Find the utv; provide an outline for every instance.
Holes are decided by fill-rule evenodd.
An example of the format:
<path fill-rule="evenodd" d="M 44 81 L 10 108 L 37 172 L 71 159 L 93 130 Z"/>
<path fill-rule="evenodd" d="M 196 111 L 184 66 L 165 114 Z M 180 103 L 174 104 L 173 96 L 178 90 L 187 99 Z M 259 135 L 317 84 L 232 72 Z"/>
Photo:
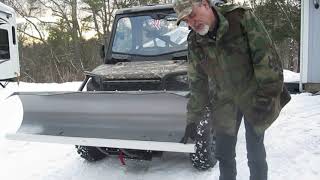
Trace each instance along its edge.
<path fill-rule="evenodd" d="M 118 10 L 115 15 L 114 22 L 111 35 L 102 51 L 104 63 L 90 72 L 86 72 L 86 78 L 77 92 L 22 93 L 18 93 L 24 107 L 24 115 L 22 124 L 16 134 L 7 135 L 12 139 L 21 139 L 25 140 L 77 144 L 76 148 L 81 157 L 89 161 L 96 161 L 104 158 L 109 155 L 118 155 L 122 161 L 124 158 L 149 160 L 154 156 L 159 156 L 164 151 L 182 152 L 190 153 L 190 158 L 195 168 L 205 170 L 214 166 L 217 162 L 214 156 L 214 149 L 215 143 L 210 122 L 206 113 L 198 125 L 197 134 L 193 142 L 185 144 L 179 143 L 183 136 L 186 123 L 186 107 L 188 95 L 187 63 L 187 38 L 189 31 L 188 26 L 182 23 L 178 28 L 176 24 L 176 15 L 171 5 L 158 5 L 152 6 L 138 7 Z M 86 86 L 88 92 L 82 92 Z"/>
<path fill-rule="evenodd" d="M 102 49 L 102 56 L 105 63 L 99 66 L 90 72 L 86 72 L 86 78 L 79 90 L 82 90 L 86 83 L 87 91 L 151 91 L 155 92 L 168 91 L 173 91 L 187 94 L 188 89 L 187 70 L 187 37 L 190 29 L 184 24 L 176 27 L 176 15 L 171 5 L 158 5 L 156 6 L 139 7 L 117 10 L 110 38 L 106 44 Z M 85 159 L 89 161 L 95 161 L 103 158 L 110 154 L 118 155 L 122 153 L 128 158 L 150 159 L 154 155 L 161 155 L 160 151 L 153 151 L 122 149 L 109 148 L 86 146 L 76 146 L 78 153 Z M 190 156 L 194 166 L 199 169 L 207 169 L 214 166 L 216 162 L 214 155 L 214 143 L 213 136 L 207 133 L 206 137 L 198 137 L 196 140 L 197 151 Z M 200 130 L 212 131 L 208 127 L 199 125 Z M 198 148 L 200 144 L 205 144 L 209 147 Z M 205 148 L 209 148 L 209 153 L 204 153 Z M 208 138 L 211 143 L 204 142 Z"/>

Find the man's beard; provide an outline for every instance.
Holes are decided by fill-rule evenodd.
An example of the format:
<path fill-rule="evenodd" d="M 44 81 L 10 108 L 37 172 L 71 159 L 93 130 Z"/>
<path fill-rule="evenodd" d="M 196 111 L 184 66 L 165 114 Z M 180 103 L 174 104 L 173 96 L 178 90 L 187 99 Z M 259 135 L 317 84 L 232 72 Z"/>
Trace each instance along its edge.
<path fill-rule="evenodd" d="M 207 26 L 206 23 L 200 30 L 196 31 L 199 35 L 203 36 L 207 34 L 208 33 L 210 28 L 208 24 Z"/>

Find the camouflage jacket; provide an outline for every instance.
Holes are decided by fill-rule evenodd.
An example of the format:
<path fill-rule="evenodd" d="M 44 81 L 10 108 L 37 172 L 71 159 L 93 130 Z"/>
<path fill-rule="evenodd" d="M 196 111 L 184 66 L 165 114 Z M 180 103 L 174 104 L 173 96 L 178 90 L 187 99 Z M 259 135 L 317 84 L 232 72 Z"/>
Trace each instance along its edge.
<path fill-rule="evenodd" d="M 257 133 L 264 132 L 278 116 L 283 106 L 290 100 L 290 96 L 283 84 L 283 73 L 282 64 L 276 51 L 273 43 L 266 30 L 260 21 L 252 12 L 250 8 L 231 5 L 223 5 L 219 7 L 212 7 L 216 10 L 219 20 L 219 24 L 216 35 L 209 37 L 209 35 L 202 36 L 192 31 L 191 31 L 188 37 L 189 52 L 188 57 L 189 64 L 188 71 L 188 75 L 190 82 L 190 89 L 191 95 L 187 107 L 188 111 L 187 118 L 188 123 L 198 121 L 206 106 L 209 106 L 213 114 L 213 126 L 215 130 L 232 135 L 236 133 L 235 121 L 238 110 L 242 112 L 247 120 L 252 124 Z"/>

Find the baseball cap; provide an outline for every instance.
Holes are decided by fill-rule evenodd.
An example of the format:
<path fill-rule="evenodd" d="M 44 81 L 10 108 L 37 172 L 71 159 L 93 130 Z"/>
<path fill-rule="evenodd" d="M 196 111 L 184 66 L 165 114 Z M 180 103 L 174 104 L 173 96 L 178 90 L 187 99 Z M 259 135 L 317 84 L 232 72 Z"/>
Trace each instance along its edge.
<path fill-rule="evenodd" d="M 192 8 L 193 4 L 201 2 L 201 0 L 174 0 L 173 3 L 173 7 L 175 11 L 177 14 L 177 24 L 178 26 L 180 22 L 183 18 L 187 16 L 192 12 Z"/>

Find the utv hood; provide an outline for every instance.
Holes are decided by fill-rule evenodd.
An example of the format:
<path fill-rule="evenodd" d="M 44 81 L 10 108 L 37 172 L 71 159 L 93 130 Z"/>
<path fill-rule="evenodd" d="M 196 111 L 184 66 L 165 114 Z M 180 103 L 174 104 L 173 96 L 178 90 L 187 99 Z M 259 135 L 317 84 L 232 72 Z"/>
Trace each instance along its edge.
<path fill-rule="evenodd" d="M 105 79 L 117 80 L 140 79 L 161 79 L 165 76 L 172 73 L 178 73 L 187 72 L 187 62 L 183 60 L 177 60 L 173 61 L 171 60 L 169 61 L 149 61 L 127 62 L 120 62 L 116 64 L 105 64 L 101 65 L 94 69 L 91 73 L 98 76 L 102 77 Z"/>

